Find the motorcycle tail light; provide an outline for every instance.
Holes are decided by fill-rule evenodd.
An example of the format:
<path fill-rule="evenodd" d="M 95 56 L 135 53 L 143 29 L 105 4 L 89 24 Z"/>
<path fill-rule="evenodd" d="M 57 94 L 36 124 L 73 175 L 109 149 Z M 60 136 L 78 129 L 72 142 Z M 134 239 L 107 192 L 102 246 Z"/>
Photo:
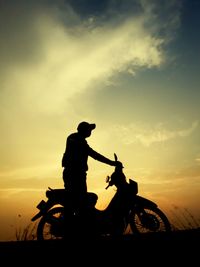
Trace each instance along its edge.
<path fill-rule="evenodd" d="M 37 206 L 37 207 L 39 210 L 43 210 L 46 206 L 46 203 L 43 199 Z"/>

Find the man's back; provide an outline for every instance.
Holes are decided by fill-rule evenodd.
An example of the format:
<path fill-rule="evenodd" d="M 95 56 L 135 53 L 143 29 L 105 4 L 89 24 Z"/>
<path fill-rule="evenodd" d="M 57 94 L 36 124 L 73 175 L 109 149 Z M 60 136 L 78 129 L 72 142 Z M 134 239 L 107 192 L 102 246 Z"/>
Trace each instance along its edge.
<path fill-rule="evenodd" d="M 85 171 L 89 170 L 88 169 L 87 161 L 90 147 L 88 146 L 87 142 L 84 137 L 82 137 L 78 132 L 70 134 L 67 138 L 65 152 L 63 158 L 63 166 L 68 168 L 71 170 L 75 169 L 76 170 Z"/>

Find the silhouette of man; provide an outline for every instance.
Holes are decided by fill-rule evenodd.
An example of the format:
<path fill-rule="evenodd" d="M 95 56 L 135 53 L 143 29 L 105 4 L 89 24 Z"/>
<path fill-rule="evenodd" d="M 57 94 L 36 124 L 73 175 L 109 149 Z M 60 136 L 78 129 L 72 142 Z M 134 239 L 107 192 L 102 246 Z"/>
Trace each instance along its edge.
<path fill-rule="evenodd" d="M 88 144 L 86 140 L 91 134 L 91 133 L 97 126 L 93 123 L 91 124 L 85 121 L 83 121 L 78 124 L 77 131 L 71 134 L 67 137 L 65 151 L 62 158 L 63 176 L 64 186 L 70 197 L 72 204 L 72 210 L 73 214 L 76 213 L 82 216 L 86 212 L 86 208 L 88 207 L 89 200 L 93 199 L 94 205 L 96 204 L 97 198 L 97 194 L 87 192 L 87 177 L 88 165 L 87 161 L 89 156 L 96 160 L 111 166 L 116 166 L 121 163 L 118 161 L 113 161 L 109 159 L 92 149 Z"/>

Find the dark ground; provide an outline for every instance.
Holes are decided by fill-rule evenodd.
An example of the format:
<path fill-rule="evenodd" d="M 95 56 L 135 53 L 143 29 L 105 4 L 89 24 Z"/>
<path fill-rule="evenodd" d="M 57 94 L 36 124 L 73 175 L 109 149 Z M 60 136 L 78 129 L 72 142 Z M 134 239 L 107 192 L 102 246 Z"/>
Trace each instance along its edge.
<path fill-rule="evenodd" d="M 139 264 L 143 266 L 147 264 L 151 266 L 174 266 L 174 264 L 189 266 L 194 266 L 199 265 L 200 247 L 200 229 L 193 229 L 195 230 L 174 231 L 170 233 L 160 233 L 144 234 L 140 236 L 128 235 L 116 238 L 88 238 L 74 238 L 73 240 L 35 241 L 20 241 L 0 242 L 0 261 L 5 263 L 1 266 L 10 266 L 9 263 L 11 263 L 20 266 L 32 266 L 36 265 L 40 266 L 45 265 L 45 266 L 62 264 L 64 266 L 90 266 L 100 265 L 105 266 L 114 264 L 119 266 L 119 264 L 133 266 L 139 263 Z"/>

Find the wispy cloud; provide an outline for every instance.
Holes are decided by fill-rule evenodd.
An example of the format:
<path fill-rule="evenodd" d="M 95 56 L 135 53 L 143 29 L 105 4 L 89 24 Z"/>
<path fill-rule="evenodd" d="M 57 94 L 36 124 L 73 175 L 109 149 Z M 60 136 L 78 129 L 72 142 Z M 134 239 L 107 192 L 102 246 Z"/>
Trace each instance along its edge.
<path fill-rule="evenodd" d="M 77 93 L 82 93 L 90 88 L 95 88 L 95 82 L 103 82 L 107 81 L 109 77 L 123 71 L 133 72 L 139 67 L 145 67 L 149 68 L 159 66 L 164 61 L 161 49 L 162 39 L 155 38 L 148 32 L 146 32 L 144 25 L 144 18 L 132 19 L 127 20 L 117 27 L 113 28 L 108 25 L 102 27 L 91 31 L 81 26 L 77 29 L 78 35 L 71 34 L 69 30 L 60 25 L 56 27 L 56 22 L 44 17 L 42 23 L 43 34 L 45 37 L 42 46 L 46 46 L 46 56 L 41 62 L 33 63 L 31 67 L 26 68 L 26 66 L 19 68 L 19 66 L 10 74 L 13 78 L 5 81 L 5 88 L 15 88 L 23 98 L 24 103 L 31 99 L 38 111 L 53 112 L 60 110 L 66 105 L 66 100 L 68 100 Z M 46 36 L 49 31 L 50 36 Z"/>
<path fill-rule="evenodd" d="M 1 156 L 1 165 L 11 166 L 11 164 L 18 164 L 27 160 L 22 155 L 26 153 L 26 144 L 33 155 L 37 143 L 37 151 L 40 147 L 40 142 L 54 143 L 58 132 L 55 126 L 59 120 L 68 121 L 68 125 L 83 115 L 74 109 L 83 106 L 82 99 L 77 100 L 76 96 L 90 91 L 95 93 L 96 89 L 102 87 L 106 92 L 110 78 L 115 77 L 120 73 L 136 74 L 139 68 L 158 68 L 166 61 L 164 46 L 168 41 L 168 36 L 159 34 L 159 25 L 162 29 L 163 23 L 157 23 L 160 21 L 159 12 L 154 7 L 160 3 L 152 1 L 123 1 L 122 5 L 117 5 L 115 1 L 109 1 L 108 8 L 98 15 L 83 16 L 82 12 L 77 12 L 78 7 L 70 6 L 71 1 L 49 1 L 48 6 L 44 0 L 41 5 L 35 1 L 23 1 L 17 2 L 12 0 L 4 2 L 0 11 L 0 24 L 7 27 L 0 27 L 0 33 L 3 37 L 0 46 L 1 65 L 0 70 L 0 116 L 2 129 L 1 134 L 1 149 L 6 152 Z M 49 145 L 46 145 L 45 150 L 39 153 L 48 153 Z M 40 161 L 38 150 L 35 161 Z M 173 36 L 174 26 L 170 26 L 171 32 Z M 52 131 L 56 136 L 48 134 Z M 167 16 L 164 23 L 168 24 Z"/>
<path fill-rule="evenodd" d="M 185 129 L 171 130 L 167 129 L 162 123 L 155 125 L 154 127 L 146 125 L 131 124 L 127 126 L 123 126 L 117 125 L 115 126 L 116 134 L 120 135 L 120 139 L 126 144 L 140 143 L 145 146 L 150 146 L 151 144 L 163 142 L 180 137 L 181 138 L 186 137 L 192 134 L 197 128 L 199 124 L 199 122 L 198 121 L 194 121 L 190 127 Z"/>
<path fill-rule="evenodd" d="M 198 157 L 194 160 L 196 161 L 199 166 L 200 164 L 200 157 Z"/>
<path fill-rule="evenodd" d="M 114 10 L 105 11 L 105 14 L 99 17 L 104 21 L 100 23 L 98 17 L 93 16 L 84 18 L 84 20 L 69 5 L 62 6 L 60 1 L 57 9 L 55 4 L 45 8 L 34 5 L 34 12 L 31 13 L 31 24 L 24 10 L 20 17 L 20 21 L 24 23 L 29 22 L 27 32 L 25 27 L 22 33 L 13 37 L 12 36 L 13 28 L 15 25 L 13 21 L 12 28 L 6 30 L 11 33 L 7 37 L 8 45 L 15 61 L 10 62 L 10 51 L 6 49 L 5 44 L 3 49 L 4 61 L 9 64 L 8 71 L 8 78 L 3 77 L 4 83 L 4 91 L 3 98 L 8 97 L 6 92 L 10 94 L 10 88 L 14 88 L 17 95 L 20 94 L 20 106 L 30 102 L 34 103 L 35 110 L 51 113 L 60 111 L 66 108 L 66 102 L 78 93 L 82 93 L 89 89 L 94 90 L 96 81 L 105 83 L 110 77 L 122 71 L 130 73 L 135 75 L 138 68 L 143 67 L 150 68 L 160 66 L 165 60 L 164 52 L 162 48 L 168 37 L 159 35 L 158 24 L 158 14 L 155 8 L 157 4 L 152 5 L 153 2 L 139 1 L 126 1 L 123 5 L 123 11 L 117 10 L 116 5 Z M 136 2 L 141 11 L 137 13 L 128 11 L 128 7 L 132 8 L 136 6 Z M 33 31 L 37 45 L 33 46 L 33 41 L 30 37 Z M 18 49 L 12 49 L 12 38 L 15 44 Z M 23 60 L 19 62 L 18 54 L 19 50 Z M 28 38 L 27 42 L 22 41 L 24 37 Z M 22 25 L 17 22 L 16 27 L 21 27 Z M 8 6 L 11 10 L 13 12 L 12 6 Z M 29 55 L 34 53 L 34 58 Z M 114 12 L 115 16 L 111 16 Z"/>

